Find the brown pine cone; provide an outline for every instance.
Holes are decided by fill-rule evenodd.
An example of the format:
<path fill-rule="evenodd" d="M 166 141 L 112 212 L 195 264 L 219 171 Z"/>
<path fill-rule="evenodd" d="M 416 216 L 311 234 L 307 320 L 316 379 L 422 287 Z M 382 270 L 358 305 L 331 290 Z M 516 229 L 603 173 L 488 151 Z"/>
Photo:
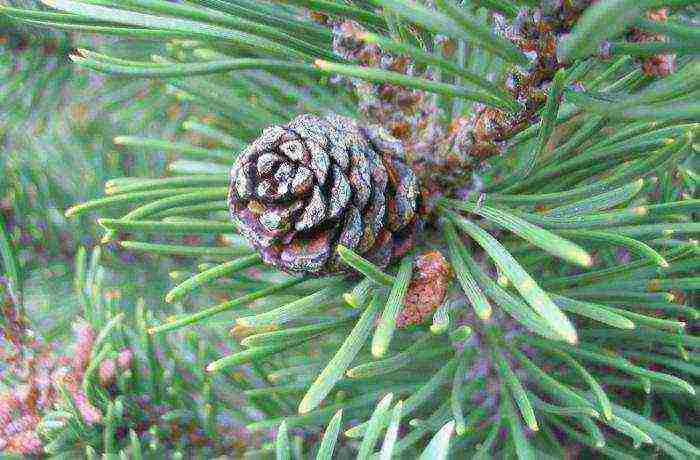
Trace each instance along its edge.
<path fill-rule="evenodd" d="M 242 232 L 260 252 L 265 262 L 290 273 L 326 274 L 345 270 L 335 252 L 338 243 L 348 247 L 382 267 L 404 254 L 411 248 L 420 221 L 419 210 L 419 186 L 417 178 L 405 161 L 402 144 L 380 128 L 359 125 L 355 120 L 330 113 L 323 118 L 305 113 L 286 125 L 269 127 L 239 155 L 232 168 L 229 206 L 232 218 L 237 222 Z"/>

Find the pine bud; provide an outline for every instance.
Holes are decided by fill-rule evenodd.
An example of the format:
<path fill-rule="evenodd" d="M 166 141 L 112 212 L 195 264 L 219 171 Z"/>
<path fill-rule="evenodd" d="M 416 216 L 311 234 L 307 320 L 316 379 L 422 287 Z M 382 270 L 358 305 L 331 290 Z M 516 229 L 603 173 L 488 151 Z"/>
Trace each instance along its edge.
<path fill-rule="evenodd" d="M 396 323 L 398 328 L 402 328 L 423 323 L 427 318 L 431 317 L 440 304 L 444 302 L 447 291 L 453 275 L 451 266 L 439 251 L 433 251 L 420 255 L 414 262 L 413 275 L 404 299 L 403 309 L 399 313 Z"/>

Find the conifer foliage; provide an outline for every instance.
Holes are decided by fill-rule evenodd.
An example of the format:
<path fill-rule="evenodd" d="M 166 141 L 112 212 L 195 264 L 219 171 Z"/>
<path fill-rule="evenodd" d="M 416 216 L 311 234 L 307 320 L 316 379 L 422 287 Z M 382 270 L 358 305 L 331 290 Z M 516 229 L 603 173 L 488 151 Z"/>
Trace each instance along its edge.
<path fill-rule="evenodd" d="M 199 336 L 205 342 L 231 328 L 224 352 L 193 372 L 204 387 L 204 413 L 195 404 L 171 410 L 205 426 L 207 455 L 232 446 L 210 410 L 232 405 L 216 400 L 213 383 L 234 384 L 245 393 L 246 433 L 275 433 L 269 442 L 249 447 L 248 454 L 283 458 L 566 458 L 578 456 L 693 458 L 700 456 L 698 296 L 700 263 L 697 135 L 700 119 L 700 40 L 697 2 L 692 0 L 274 0 L 42 0 L 47 9 L 1 7 L 3 20 L 53 30 L 129 38 L 138 52 L 111 47 L 109 41 L 72 51 L 71 61 L 93 72 L 165 84 L 170 95 L 191 105 L 193 115 L 181 126 L 189 133 L 176 141 L 124 132 L 113 141 L 127 150 L 174 152 L 164 177 L 118 177 L 106 182 L 104 195 L 66 209 L 66 217 L 98 216 L 103 245 L 117 243 L 123 251 L 198 262 L 163 297 L 177 314 L 138 323 L 148 371 L 122 384 L 164 392 L 153 344 Z M 120 385 L 102 389 L 94 372 L 117 350 L 96 347 L 86 370 L 79 370 L 90 405 L 103 407 L 104 428 L 76 429 L 86 418 L 69 405 L 50 432 L 52 440 L 133 456 L 152 435 L 129 427 L 130 438 L 116 429 L 115 420 L 127 419 Z M 13 266 L 12 247 L 0 240 L 6 269 Z M 153 449 L 182 449 L 180 440 Z M 104 328 L 116 328 L 118 314 Z"/>

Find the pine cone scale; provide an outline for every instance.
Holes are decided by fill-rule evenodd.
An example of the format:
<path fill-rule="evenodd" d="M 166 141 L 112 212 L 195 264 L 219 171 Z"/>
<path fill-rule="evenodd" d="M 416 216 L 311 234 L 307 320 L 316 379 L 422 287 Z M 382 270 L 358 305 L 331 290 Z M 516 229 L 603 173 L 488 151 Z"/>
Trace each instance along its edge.
<path fill-rule="evenodd" d="M 296 231 L 303 231 L 311 229 L 321 223 L 326 218 L 326 204 L 321 189 L 315 185 L 312 195 L 307 202 L 299 221 L 296 222 L 295 227 Z"/>
<path fill-rule="evenodd" d="M 338 239 L 338 244 L 340 244 L 350 248 L 355 248 L 358 244 L 362 235 L 362 222 L 360 213 L 356 207 L 351 205 L 348 208 L 343 228 Z"/>

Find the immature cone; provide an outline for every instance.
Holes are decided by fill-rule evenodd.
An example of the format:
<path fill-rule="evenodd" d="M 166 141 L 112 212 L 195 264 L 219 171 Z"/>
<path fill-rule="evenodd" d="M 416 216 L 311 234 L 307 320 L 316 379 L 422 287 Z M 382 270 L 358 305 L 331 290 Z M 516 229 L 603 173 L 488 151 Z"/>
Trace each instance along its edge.
<path fill-rule="evenodd" d="M 260 252 L 265 262 L 291 273 L 303 272 L 320 275 L 345 270 L 335 252 L 338 243 L 348 247 L 382 267 L 406 253 L 412 245 L 420 219 L 418 214 L 419 186 L 416 176 L 405 162 L 402 144 L 380 128 L 360 125 L 352 119 L 333 114 L 321 117 L 304 113 L 287 125 L 270 127 L 240 154 L 232 167 L 229 206 L 232 217 L 243 233 Z"/>

